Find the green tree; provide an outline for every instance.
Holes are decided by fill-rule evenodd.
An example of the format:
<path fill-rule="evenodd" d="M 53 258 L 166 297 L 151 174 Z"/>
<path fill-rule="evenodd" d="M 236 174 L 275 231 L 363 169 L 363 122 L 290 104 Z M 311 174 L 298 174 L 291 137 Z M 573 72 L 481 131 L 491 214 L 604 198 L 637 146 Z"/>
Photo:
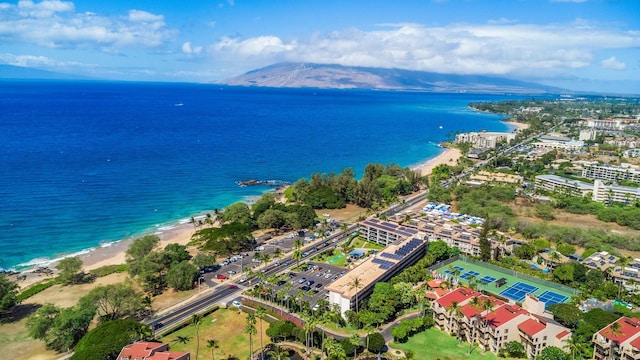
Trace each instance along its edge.
<path fill-rule="evenodd" d="M 163 251 L 163 254 L 165 258 L 165 264 L 167 268 L 179 263 L 186 261 L 190 259 L 190 255 L 186 249 L 186 246 L 175 243 L 171 243 L 166 246 Z"/>
<path fill-rule="evenodd" d="M 59 279 L 65 284 L 73 284 L 81 282 L 82 278 L 81 272 L 83 263 L 79 257 L 66 257 L 68 258 L 61 259 L 56 266 L 56 268 L 59 272 Z"/>
<path fill-rule="evenodd" d="M 172 266 L 167 272 L 166 277 L 166 281 L 168 286 L 173 288 L 179 291 L 192 289 L 195 280 L 198 273 L 198 270 L 196 266 L 185 260 Z"/>
<path fill-rule="evenodd" d="M 355 291 L 355 301 L 356 313 L 358 313 L 358 293 L 362 284 L 362 283 L 361 279 L 357 276 L 355 276 L 351 281 L 349 285 L 350 289 L 354 289 Z"/>
<path fill-rule="evenodd" d="M 385 345 L 385 341 L 383 335 L 378 332 L 376 332 L 369 335 L 368 336 L 368 345 L 367 350 L 373 353 L 377 354 L 381 352 Z"/>
<path fill-rule="evenodd" d="M 561 265 L 555 268 L 553 272 L 553 277 L 556 279 L 560 282 L 566 284 L 571 283 L 574 279 L 574 268 L 572 264 L 568 264 L 564 265 Z"/>
<path fill-rule="evenodd" d="M 221 212 L 221 219 L 226 223 L 240 222 L 246 225 L 252 225 L 252 220 L 250 208 L 247 204 L 242 202 L 238 202 L 229 206 Z"/>
<path fill-rule="evenodd" d="M 0 314 L 5 311 L 13 307 L 17 302 L 18 289 L 19 289 L 18 285 L 14 282 L 8 279 L 6 275 L 0 273 Z"/>
<path fill-rule="evenodd" d="M 128 269 L 130 274 L 134 276 L 138 275 L 140 269 L 139 266 L 140 262 L 150 253 L 156 248 L 160 241 L 159 237 L 155 235 L 150 235 L 135 239 L 129 247 L 126 252 L 126 261 L 128 265 Z"/>
<path fill-rule="evenodd" d="M 143 294 L 136 291 L 128 284 L 121 283 L 119 284 L 114 284 L 99 286 L 93 289 L 86 295 L 80 299 L 79 305 L 83 307 L 95 306 L 98 314 L 102 322 L 119 319 L 127 317 L 138 319 L 142 318 L 148 308 Z"/>
<path fill-rule="evenodd" d="M 47 348 L 58 351 L 67 351 L 74 347 L 79 340 L 84 336 L 87 331 L 89 325 L 95 314 L 95 308 L 85 307 L 65 308 L 61 308 L 51 304 L 45 304 L 27 319 L 27 326 L 30 336 L 44 341 Z"/>
<path fill-rule="evenodd" d="M 217 264 L 217 260 L 215 255 L 205 252 L 200 252 L 194 256 L 191 260 L 192 264 L 193 264 L 199 269 L 201 269 L 205 267 L 214 266 Z"/>
<path fill-rule="evenodd" d="M 123 347 L 134 341 L 145 339 L 145 334 L 152 332 L 149 327 L 132 319 L 117 319 L 119 320 L 108 321 L 101 324 L 85 334 L 75 347 L 71 360 L 115 359 Z"/>
<path fill-rule="evenodd" d="M 248 313 L 246 319 L 246 323 L 244 331 L 246 333 L 249 335 L 250 351 L 250 356 L 253 356 L 253 335 L 257 334 L 256 323 L 256 318 L 254 314 L 252 313 Z"/>
<path fill-rule="evenodd" d="M 514 251 L 514 255 L 521 259 L 525 259 L 529 260 L 533 258 L 533 257 L 536 253 L 536 249 L 533 245 L 527 244 L 523 244 L 523 245 L 516 247 Z"/>
<path fill-rule="evenodd" d="M 504 349 L 506 353 L 507 356 L 513 358 L 526 358 L 526 352 L 523 344 L 517 341 L 511 341 L 507 343 L 506 342 Z"/>
<path fill-rule="evenodd" d="M 582 312 L 574 305 L 566 303 L 559 303 L 548 306 L 547 309 L 554 315 L 554 319 L 566 326 L 572 329 L 576 328 L 578 321 L 582 320 Z"/>
<path fill-rule="evenodd" d="M 568 355 L 561 349 L 555 346 L 549 346 L 544 348 L 536 358 L 536 360 L 568 360 Z"/>
<path fill-rule="evenodd" d="M 260 340 L 261 356 L 262 360 L 264 360 L 264 354 L 263 337 L 263 333 L 262 329 L 263 319 L 266 313 L 266 309 L 264 307 L 260 306 L 255 312 L 255 316 L 260 319 Z"/>
<path fill-rule="evenodd" d="M 485 262 L 490 260 L 492 256 L 491 255 L 491 244 L 488 238 L 488 235 L 490 231 L 490 222 L 488 218 L 481 230 L 479 236 L 480 259 Z"/>
<path fill-rule="evenodd" d="M 555 209 L 551 205 L 543 203 L 541 203 L 536 205 L 534 209 L 535 213 L 535 216 L 543 220 L 552 220 L 556 218 L 555 213 Z"/>
<path fill-rule="evenodd" d="M 275 345 L 270 351 L 266 352 L 270 359 L 279 360 L 284 360 L 289 359 L 289 352 L 283 348 L 279 346 Z"/>
<path fill-rule="evenodd" d="M 199 327 L 202 321 L 202 316 L 198 314 L 193 314 L 191 320 L 191 321 L 195 328 L 196 332 L 196 343 L 197 341 L 196 348 L 196 353 L 195 360 L 199 359 L 198 358 L 199 352 L 199 345 L 200 341 L 199 332 Z"/>

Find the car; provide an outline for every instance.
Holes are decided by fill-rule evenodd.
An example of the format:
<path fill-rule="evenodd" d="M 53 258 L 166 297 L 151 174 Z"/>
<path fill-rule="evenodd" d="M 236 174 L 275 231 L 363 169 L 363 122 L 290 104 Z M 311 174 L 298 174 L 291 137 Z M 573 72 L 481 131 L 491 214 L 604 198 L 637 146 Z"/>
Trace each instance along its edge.
<path fill-rule="evenodd" d="M 216 277 L 216 279 L 227 279 L 227 276 L 222 274 L 217 274 Z"/>
<path fill-rule="evenodd" d="M 331 273 L 327 273 L 324 277 L 326 278 L 324 279 L 328 279 L 332 277 L 332 274 Z"/>
<path fill-rule="evenodd" d="M 324 272 L 319 272 L 317 273 L 316 274 L 317 277 L 322 277 L 324 274 Z"/>
<path fill-rule="evenodd" d="M 293 278 L 297 275 L 295 273 L 291 272 L 288 273 L 289 278 Z"/>
<path fill-rule="evenodd" d="M 233 302 L 232 300 L 232 305 L 239 308 L 242 306 L 240 302 L 236 300 L 234 300 Z"/>
<path fill-rule="evenodd" d="M 236 273 L 236 271 L 232 270 L 228 270 L 227 273 L 231 275 L 237 274 Z"/>
<path fill-rule="evenodd" d="M 231 289 L 238 289 L 238 286 L 234 285 L 229 285 L 228 288 Z"/>
<path fill-rule="evenodd" d="M 159 329 L 163 327 L 165 325 L 161 322 L 154 322 L 153 325 L 153 329 Z"/>
<path fill-rule="evenodd" d="M 255 250 L 256 251 L 261 251 L 265 250 L 265 247 L 263 246 L 258 246 L 260 247 L 256 247 Z"/>
<path fill-rule="evenodd" d="M 320 307 L 320 306 L 319 304 L 315 304 L 313 308 L 312 309 L 313 311 L 317 311 Z"/>
<path fill-rule="evenodd" d="M 318 289 L 322 287 L 324 285 L 321 283 L 317 283 L 315 287 L 316 288 Z"/>
<path fill-rule="evenodd" d="M 274 263 L 274 267 L 280 266 L 281 265 L 279 261 L 278 261 Z"/>
<path fill-rule="evenodd" d="M 240 279 L 239 282 L 239 283 L 243 283 L 247 281 L 248 279 L 248 277 L 244 277 Z"/>
<path fill-rule="evenodd" d="M 310 287 L 306 285 L 303 286 L 299 288 L 303 291 L 309 291 L 310 289 Z"/>
<path fill-rule="evenodd" d="M 278 281 L 277 285 L 280 286 L 284 286 L 282 285 L 286 284 L 286 281 L 285 280 L 281 280 L 279 281 Z"/>
<path fill-rule="evenodd" d="M 336 275 L 331 279 L 333 280 L 335 280 L 340 276 Z"/>
<path fill-rule="evenodd" d="M 261 260 L 256 258 L 253 258 L 252 261 L 254 263 L 261 263 Z"/>
<path fill-rule="evenodd" d="M 307 285 L 310 286 L 314 284 L 316 282 L 313 280 L 309 280 L 308 282 L 307 280 Z"/>
<path fill-rule="evenodd" d="M 297 283 L 303 283 L 308 280 L 304 277 L 303 277 L 297 281 L 299 282 Z"/>

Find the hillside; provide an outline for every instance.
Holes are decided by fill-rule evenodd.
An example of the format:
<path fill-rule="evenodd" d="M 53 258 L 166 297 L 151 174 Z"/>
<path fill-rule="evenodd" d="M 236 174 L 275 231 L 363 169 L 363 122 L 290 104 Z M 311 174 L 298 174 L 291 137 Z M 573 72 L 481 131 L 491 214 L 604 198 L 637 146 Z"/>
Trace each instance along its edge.
<path fill-rule="evenodd" d="M 301 88 L 367 89 L 428 91 L 435 92 L 511 93 L 532 94 L 565 92 L 565 90 L 539 84 L 489 76 L 444 74 L 396 69 L 357 67 L 351 67 L 336 65 L 296 63 L 279 63 L 249 72 L 219 83 L 234 86 L 247 86 Z"/>
<path fill-rule="evenodd" d="M 0 79 L 31 79 L 54 80 L 77 80 L 86 79 L 86 77 L 76 75 L 53 72 L 34 68 L 0 64 Z"/>

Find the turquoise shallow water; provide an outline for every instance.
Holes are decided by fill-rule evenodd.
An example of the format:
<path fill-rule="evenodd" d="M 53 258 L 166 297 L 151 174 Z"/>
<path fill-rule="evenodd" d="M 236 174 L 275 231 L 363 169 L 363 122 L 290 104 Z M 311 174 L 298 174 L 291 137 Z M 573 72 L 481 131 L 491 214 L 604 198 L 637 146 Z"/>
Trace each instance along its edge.
<path fill-rule="evenodd" d="M 168 226 L 194 215 L 259 195 L 268 189 L 264 187 L 238 187 L 235 181 L 250 179 L 273 179 L 293 181 L 316 172 L 339 172 L 346 167 L 353 167 L 359 175 L 368 162 L 394 163 L 410 167 L 436 155 L 442 150 L 435 144 L 444 140 L 451 131 L 474 130 L 505 131 L 508 127 L 499 121 L 500 116 L 473 112 L 465 106 L 470 102 L 500 100 L 507 96 L 460 94 L 438 94 L 403 92 L 237 88 L 197 84 L 155 84 L 145 83 L 5 81 L 0 88 L 0 241 L 2 248 L 0 268 L 19 268 Z"/>

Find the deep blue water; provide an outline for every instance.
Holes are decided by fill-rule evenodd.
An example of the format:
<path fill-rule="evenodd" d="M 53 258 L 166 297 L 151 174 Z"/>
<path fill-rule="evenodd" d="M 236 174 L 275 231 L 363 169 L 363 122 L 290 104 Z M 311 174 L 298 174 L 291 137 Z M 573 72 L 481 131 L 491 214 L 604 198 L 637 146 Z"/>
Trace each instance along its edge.
<path fill-rule="evenodd" d="M 0 268 L 18 267 L 141 234 L 198 214 L 258 195 L 268 189 L 263 187 L 238 187 L 235 181 L 250 179 L 275 179 L 293 181 L 316 172 L 338 172 L 350 166 L 360 175 L 368 162 L 391 163 L 410 167 L 436 155 L 442 150 L 435 145 L 451 131 L 472 130 L 506 131 L 508 127 L 499 121 L 500 116 L 474 112 L 466 108 L 468 102 L 502 100 L 505 96 L 401 92 L 238 88 L 199 84 L 168 84 L 89 82 L 0 81 Z"/>

